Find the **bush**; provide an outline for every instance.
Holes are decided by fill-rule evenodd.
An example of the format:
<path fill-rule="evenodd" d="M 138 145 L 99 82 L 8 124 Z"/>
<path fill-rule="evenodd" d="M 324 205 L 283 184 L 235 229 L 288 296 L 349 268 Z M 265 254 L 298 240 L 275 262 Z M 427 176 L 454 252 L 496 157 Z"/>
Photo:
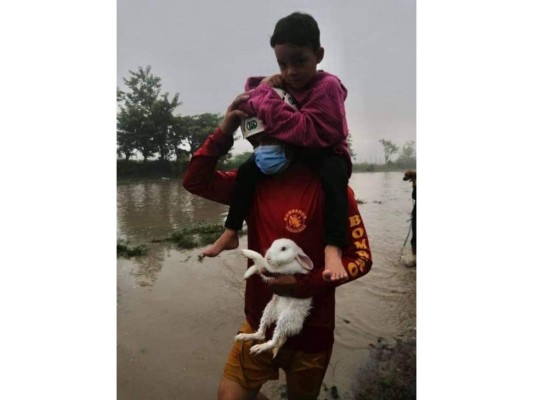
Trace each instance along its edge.
<path fill-rule="evenodd" d="M 353 169 L 354 171 L 359 172 L 371 172 L 375 171 L 376 167 L 376 165 L 374 164 L 364 163 L 360 163 L 358 164 L 354 164 Z"/>
<path fill-rule="evenodd" d="M 188 164 L 187 160 L 172 161 L 166 160 L 149 160 L 145 162 L 136 160 L 117 160 L 117 178 L 121 179 L 134 178 L 140 177 L 141 178 L 168 177 L 177 177 L 182 175 Z"/>
<path fill-rule="evenodd" d="M 172 233 L 165 241 L 175 243 L 178 247 L 188 249 L 196 247 L 203 246 L 213 243 L 223 232 L 225 228 L 219 224 L 215 224 L 197 223 L 197 224 L 179 229 Z M 247 232 L 244 230 L 239 231 L 239 235 L 243 235 Z"/>
<path fill-rule="evenodd" d="M 131 246 L 128 242 L 120 239 L 117 243 L 117 257 L 121 257 L 128 258 L 138 256 L 142 256 L 147 254 L 147 247 L 144 245 Z"/>

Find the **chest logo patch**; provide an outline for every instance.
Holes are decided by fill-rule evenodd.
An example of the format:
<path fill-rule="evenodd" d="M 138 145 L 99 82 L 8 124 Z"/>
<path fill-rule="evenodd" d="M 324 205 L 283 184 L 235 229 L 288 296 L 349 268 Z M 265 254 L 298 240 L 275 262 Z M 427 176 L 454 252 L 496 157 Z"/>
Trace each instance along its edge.
<path fill-rule="evenodd" d="M 284 219 L 286 225 L 286 229 L 291 232 L 295 233 L 302 232 L 306 227 L 306 223 L 307 215 L 302 211 L 298 209 L 292 209 L 285 214 Z"/>

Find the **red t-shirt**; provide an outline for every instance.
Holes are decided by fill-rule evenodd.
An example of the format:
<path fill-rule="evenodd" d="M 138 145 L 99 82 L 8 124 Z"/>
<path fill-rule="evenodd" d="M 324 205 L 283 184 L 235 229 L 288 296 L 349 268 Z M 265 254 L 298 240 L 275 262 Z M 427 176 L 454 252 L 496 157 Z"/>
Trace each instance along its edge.
<path fill-rule="evenodd" d="M 285 172 L 262 180 L 257 186 L 250 213 L 246 219 L 248 230 L 248 248 L 264 254 L 274 240 L 281 238 L 293 239 L 313 261 L 314 267 L 310 274 L 299 276 L 293 293 L 294 297 L 304 298 L 313 297 L 311 314 L 306 318 L 302 334 L 289 338 L 285 347 L 310 352 L 324 351 L 332 346 L 333 340 L 335 309 L 335 287 L 339 285 L 323 281 L 321 274 L 324 268 L 324 199 L 322 187 L 318 177 L 306 165 L 291 165 Z M 217 160 L 229 151 L 233 143 L 233 138 L 217 129 L 194 154 L 186 171 L 183 180 L 184 187 L 192 193 L 225 204 L 230 204 L 233 193 L 236 171 L 225 172 L 216 170 Z M 372 264 L 371 253 L 364 224 L 358 210 L 353 191 L 348 186 L 348 217 L 347 224 L 350 244 L 343 249 L 343 263 L 349 275 L 349 280 L 358 279 L 369 271 Z M 272 290 L 257 275 L 247 279 L 245 294 L 245 314 L 248 321 L 254 329 L 258 328 L 262 312 L 272 296 Z"/>

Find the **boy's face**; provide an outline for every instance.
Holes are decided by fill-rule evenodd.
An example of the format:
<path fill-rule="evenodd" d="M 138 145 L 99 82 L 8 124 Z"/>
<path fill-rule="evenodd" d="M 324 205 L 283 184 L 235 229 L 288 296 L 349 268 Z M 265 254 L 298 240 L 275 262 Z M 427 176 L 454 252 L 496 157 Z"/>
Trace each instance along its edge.
<path fill-rule="evenodd" d="M 306 46 L 298 46 L 290 44 L 277 44 L 274 48 L 275 53 L 283 81 L 288 89 L 302 89 L 315 77 L 317 69 L 317 64 L 322 61 L 324 54 L 324 50 L 322 47 L 316 50 Z"/>

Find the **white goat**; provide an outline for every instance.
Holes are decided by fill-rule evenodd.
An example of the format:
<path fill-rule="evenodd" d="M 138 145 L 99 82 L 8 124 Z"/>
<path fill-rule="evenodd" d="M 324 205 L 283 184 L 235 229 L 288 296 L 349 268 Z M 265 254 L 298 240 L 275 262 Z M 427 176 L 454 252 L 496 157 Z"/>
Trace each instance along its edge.
<path fill-rule="evenodd" d="M 257 354 L 268 350 L 272 350 L 274 358 L 289 336 L 300 334 L 305 319 L 311 308 L 312 298 L 301 299 L 274 295 L 265 308 L 257 332 L 251 334 L 241 333 L 235 337 L 235 341 L 264 340 L 267 327 L 276 321 L 276 325 L 272 339 L 264 343 L 253 345 L 249 351 L 253 354 Z M 314 267 L 311 260 L 295 242 L 289 239 L 276 239 L 265 254 L 265 258 L 253 250 L 243 249 L 240 253 L 254 261 L 254 265 L 247 269 L 244 280 L 257 273 L 266 281 L 273 279 L 262 274 L 263 269 L 276 274 L 293 274 L 297 273 L 306 274 Z"/>

